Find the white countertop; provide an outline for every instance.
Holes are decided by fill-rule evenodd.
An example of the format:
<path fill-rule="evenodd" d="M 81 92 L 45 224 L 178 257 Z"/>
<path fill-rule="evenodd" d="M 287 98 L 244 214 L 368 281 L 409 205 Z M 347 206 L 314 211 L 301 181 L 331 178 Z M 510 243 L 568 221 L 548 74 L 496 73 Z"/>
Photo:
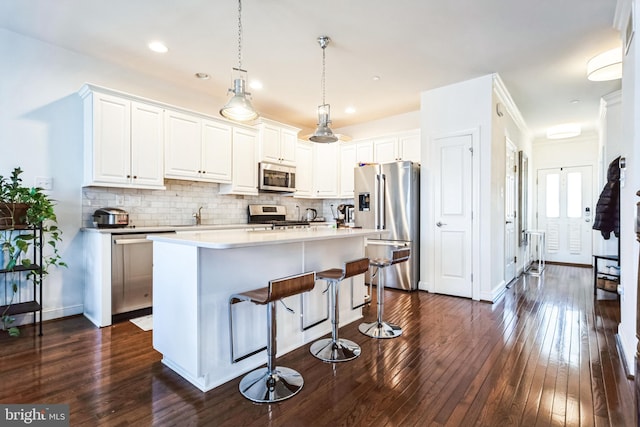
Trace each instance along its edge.
<path fill-rule="evenodd" d="M 343 228 L 339 229 L 324 227 L 313 228 L 274 230 L 203 230 L 173 234 L 165 234 L 151 235 L 147 238 L 156 242 L 161 242 L 215 249 L 225 249 L 243 247 L 259 246 L 307 241 L 335 239 L 354 237 L 378 236 L 388 232 L 379 230 L 351 228 Z"/>
<path fill-rule="evenodd" d="M 269 225 L 261 224 L 245 224 L 203 225 L 188 225 L 144 226 L 140 227 L 134 226 L 108 228 L 86 227 L 82 228 L 81 231 L 108 234 L 121 234 L 144 233 L 186 232 L 220 230 L 245 230 L 269 227 Z M 327 227 L 336 223 L 334 222 L 311 222 L 310 227 Z"/>

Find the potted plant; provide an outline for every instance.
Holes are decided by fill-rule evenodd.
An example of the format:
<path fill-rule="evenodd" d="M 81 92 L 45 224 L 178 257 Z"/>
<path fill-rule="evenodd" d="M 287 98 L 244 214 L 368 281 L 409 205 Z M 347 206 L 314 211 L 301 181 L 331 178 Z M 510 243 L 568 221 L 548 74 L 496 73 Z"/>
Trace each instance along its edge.
<path fill-rule="evenodd" d="M 42 278 L 47 275 L 50 266 L 66 266 L 59 253 L 58 245 L 61 241 L 62 232 L 58 229 L 56 215 L 54 209 L 54 201 L 38 187 L 28 187 L 23 184 L 20 176 L 23 171 L 18 167 L 13 170 L 10 177 L 0 176 L 0 247 L 3 261 L 0 266 L 0 271 L 22 275 L 29 280 L 33 280 L 37 286 L 42 285 Z M 18 290 L 18 283 L 12 280 L 8 291 L 12 294 L 4 297 L 10 301 L 0 301 L 3 308 L 0 312 L 0 328 L 8 331 L 10 335 L 15 336 L 19 335 L 19 328 L 9 326 L 16 320 L 9 314 Z M 41 259 L 32 259 L 37 250 L 43 254 Z M 11 274 L 9 278 L 14 278 L 15 274 Z"/>

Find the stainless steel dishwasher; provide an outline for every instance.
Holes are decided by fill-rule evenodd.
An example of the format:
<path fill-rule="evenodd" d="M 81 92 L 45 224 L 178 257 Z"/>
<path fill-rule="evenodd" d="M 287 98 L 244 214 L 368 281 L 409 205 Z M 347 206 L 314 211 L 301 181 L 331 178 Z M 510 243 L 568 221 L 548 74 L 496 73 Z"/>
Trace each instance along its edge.
<path fill-rule="evenodd" d="M 152 307 L 152 270 L 153 248 L 152 241 L 146 239 L 147 233 L 129 233 L 125 234 L 112 234 L 111 290 L 112 294 L 112 315 L 129 312 Z"/>

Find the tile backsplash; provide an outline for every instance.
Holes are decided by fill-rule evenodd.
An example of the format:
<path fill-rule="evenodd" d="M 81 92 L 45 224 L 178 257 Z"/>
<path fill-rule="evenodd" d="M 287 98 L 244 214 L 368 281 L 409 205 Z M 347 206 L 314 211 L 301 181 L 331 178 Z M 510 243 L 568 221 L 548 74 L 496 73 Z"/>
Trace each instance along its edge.
<path fill-rule="evenodd" d="M 202 224 L 212 225 L 243 224 L 247 222 L 247 205 L 252 204 L 276 204 L 285 205 L 287 212 L 286 219 L 296 219 L 299 211 L 301 216 L 306 208 L 315 208 L 320 216 L 324 216 L 328 222 L 333 219 L 332 208 L 341 203 L 352 203 L 354 200 L 329 200 L 299 199 L 278 194 L 262 193 L 258 196 L 224 195 L 219 194 L 219 184 L 177 180 L 165 180 L 166 190 L 129 189 L 105 187 L 83 187 L 83 227 L 93 227 L 92 215 L 96 209 L 104 207 L 116 207 L 126 210 L 129 214 L 129 223 L 138 227 L 149 226 L 188 225 L 195 224 L 194 214 L 202 207 Z"/>

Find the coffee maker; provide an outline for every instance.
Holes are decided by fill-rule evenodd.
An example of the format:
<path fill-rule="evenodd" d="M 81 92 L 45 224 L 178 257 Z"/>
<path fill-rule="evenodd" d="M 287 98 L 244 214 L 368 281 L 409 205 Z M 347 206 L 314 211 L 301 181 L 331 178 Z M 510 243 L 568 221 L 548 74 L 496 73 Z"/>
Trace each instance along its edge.
<path fill-rule="evenodd" d="M 338 213 L 337 223 L 338 227 L 344 226 L 345 227 L 352 227 L 354 224 L 354 205 L 350 204 L 340 204 L 337 209 Z"/>

